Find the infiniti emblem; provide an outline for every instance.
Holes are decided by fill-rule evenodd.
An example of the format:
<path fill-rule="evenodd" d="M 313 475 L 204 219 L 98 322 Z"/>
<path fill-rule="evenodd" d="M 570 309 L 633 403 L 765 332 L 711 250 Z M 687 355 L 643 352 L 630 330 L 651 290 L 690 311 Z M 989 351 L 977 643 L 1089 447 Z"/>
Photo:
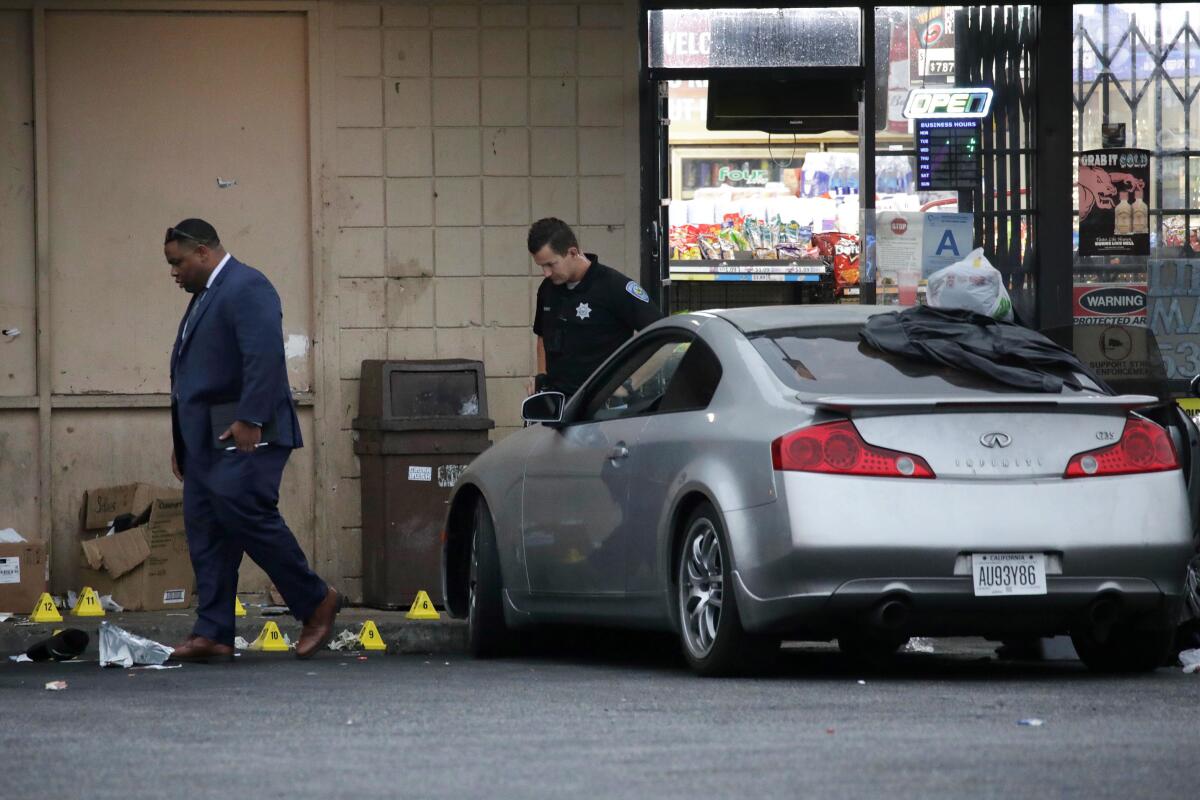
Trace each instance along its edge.
<path fill-rule="evenodd" d="M 984 446 L 990 448 L 1004 448 L 1009 446 L 1012 441 L 1011 437 L 1007 434 L 1000 432 L 992 432 L 984 434 L 980 438 L 980 443 Z"/>

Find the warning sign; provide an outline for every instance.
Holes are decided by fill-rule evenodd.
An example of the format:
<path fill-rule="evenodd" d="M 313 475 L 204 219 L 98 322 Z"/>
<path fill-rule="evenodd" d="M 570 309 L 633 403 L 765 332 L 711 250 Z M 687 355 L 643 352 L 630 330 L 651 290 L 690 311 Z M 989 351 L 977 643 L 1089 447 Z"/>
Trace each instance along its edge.
<path fill-rule="evenodd" d="M 1076 284 L 1073 288 L 1073 316 L 1075 325 L 1110 325 L 1143 326 L 1147 325 L 1147 296 L 1148 288 L 1146 284 Z"/>

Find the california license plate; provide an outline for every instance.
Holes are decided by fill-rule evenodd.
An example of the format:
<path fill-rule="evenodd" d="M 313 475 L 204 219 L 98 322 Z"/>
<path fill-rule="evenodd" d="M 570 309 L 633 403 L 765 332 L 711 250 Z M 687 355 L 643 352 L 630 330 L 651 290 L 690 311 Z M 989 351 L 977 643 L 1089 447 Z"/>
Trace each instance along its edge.
<path fill-rule="evenodd" d="M 1041 553 L 972 553 L 972 573 L 975 596 L 1047 595 L 1045 555 Z"/>

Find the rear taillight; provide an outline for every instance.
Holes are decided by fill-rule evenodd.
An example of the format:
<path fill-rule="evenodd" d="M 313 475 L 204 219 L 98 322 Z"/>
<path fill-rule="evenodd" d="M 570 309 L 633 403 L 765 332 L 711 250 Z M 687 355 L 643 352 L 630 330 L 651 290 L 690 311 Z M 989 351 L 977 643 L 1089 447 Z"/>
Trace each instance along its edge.
<path fill-rule="evenodd" d="M 1121 438 L 1116 444 L 1076 454 L 1070 459 L 1063 478 L 1076 478 L 1166 471 L 1179 468 L 1178 456 L 1168 434 L 1161 426 L 1144 419 L 1132 416 L 1127 419 Z"/>
<path fill-rule="evenodd" d="M 916 455 L 876 447 L 864 441 L 851 421 L 843 420 L 806 427 L 785 435 L 772 442 L 773 463 L 776 470 L 903 478 L 935 478 L 934 474 L 925 460 Z"/>

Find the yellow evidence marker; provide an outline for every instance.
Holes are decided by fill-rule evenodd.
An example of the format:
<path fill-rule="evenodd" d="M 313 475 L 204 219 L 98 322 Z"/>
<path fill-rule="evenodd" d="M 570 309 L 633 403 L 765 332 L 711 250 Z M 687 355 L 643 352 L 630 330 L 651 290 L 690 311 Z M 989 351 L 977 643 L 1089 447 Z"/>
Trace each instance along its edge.
<path fill-rule="evenodd" d="M 379 632 L 375 623 L 371 620 L 366 620 L 363 624 L 356 640 L 363 650 L 372 651 L 386 651 L 386 645 Z"/>
<path fill-rule="evenodd" d="M 259 635 L 250 645 L 248 649 L 266 652 L 289 652 L 289 647 L 278 627 L 274 621 L 267 621 Z"/>
<path fill-rule="evenodd" d="M 426 592 L 420 589 L 412 605 L 406 615 L 406 619 L 423 620 L 439 620 L 440 616 Z"/>
<path fill-rule="evenodd" d="M 105 612 L 100 602 L 98 595 L 92 587 L 84 587 L 78 598 L 75 606 L 71 613 L 72 615 L 82 617 L 101 617 L 105 616 Z"/>
<path fill-rule="evenodd" d="M 35 623 L 56 622 L 61 622 L 63 619 L 49 593 L 42 593 L 30 615 L 30 621 Z"/>
<path fill-rule="evenodd" d="M 235 595 L 235 617 L 245 617 L 247 612 L 243 604 L 241 603 L 240 598 Z"/>

